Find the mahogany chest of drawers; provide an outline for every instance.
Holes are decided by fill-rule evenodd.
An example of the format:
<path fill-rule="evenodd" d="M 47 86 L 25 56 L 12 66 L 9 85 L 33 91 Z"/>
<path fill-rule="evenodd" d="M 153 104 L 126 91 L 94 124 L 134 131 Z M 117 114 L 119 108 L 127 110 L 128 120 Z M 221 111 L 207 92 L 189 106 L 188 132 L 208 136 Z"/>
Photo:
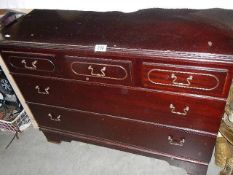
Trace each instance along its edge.
<path fill-rule="evenodd" d="M 150 9 L 131 13 L 109 12 L 104 13 L 75 11 L 35 10 L 2 30 L 2 37 L 0 43 L 0 51 L 5 63 L 17 84 L 41 130 L 49 141 L 66 141 L 77 140 L 158 158 L 163 159 L 174 165 L 184 168 L 190 174 L 198 175 L 205 174 L 211 157 L 232 79 L 233 72 L 233 43 L 232 34 L 224 28 L 220 28 L 194 15 L 196 10 L 172 10 Z"/>

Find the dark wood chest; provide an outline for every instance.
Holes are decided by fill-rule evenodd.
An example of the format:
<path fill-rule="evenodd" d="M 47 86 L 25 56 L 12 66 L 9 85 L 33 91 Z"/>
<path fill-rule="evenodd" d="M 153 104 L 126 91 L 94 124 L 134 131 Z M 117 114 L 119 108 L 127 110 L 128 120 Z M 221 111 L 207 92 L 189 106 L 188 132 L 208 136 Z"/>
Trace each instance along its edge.
<path fill-rule="evenodd" d="M 104 13 L 75 11 L 35 10 L 2 30 L 2 38 L 0 42 L 0 49 L 3 59 L 11 73 L 41 129 L 49 141 L 66 141 L 77 140 L 163 159 L 175 165 L 186 169 L 188 173 L 195 175 L 205 174 L 211 157 L 232 79 L 233 71 L 233 45 L 232 33 L 224 28 L 220 28 L 193 15 L 196 10 L 172 10 L 150 9 L 131 13 L 109 12 Z"/>

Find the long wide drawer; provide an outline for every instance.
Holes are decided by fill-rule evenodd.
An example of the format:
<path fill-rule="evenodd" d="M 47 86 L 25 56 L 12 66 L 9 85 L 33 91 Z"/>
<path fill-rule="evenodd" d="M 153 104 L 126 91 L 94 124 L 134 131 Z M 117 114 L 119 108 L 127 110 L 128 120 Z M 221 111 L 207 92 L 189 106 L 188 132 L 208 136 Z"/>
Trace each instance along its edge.
<path fill-rule="evenodd" d="M 156 91 L 145 91 L 145 89 L 135 89 L 123 87 L 109 87 L 72 81 L 58 80 L 29 76 L 13 75 L 22 93 L 27 101 L 32 102 L 52 105 L 70 108 L 117 116 L 150 122 L 158 123 L 199 130 L 216 133 L 218 130 L 220 122 L 224 109 L 225 101 L 186 96 Z"/>
<path fill-rule="evenodd" d="M 108 116 L 66 109 L 62 108 L 50 107 L 43 105 L 28 104 L 33 113 L 37 121 L 41 127 L 45 126 L 46 127 L 61 129 L 61 130 L 75 132 L 86 135 L 97 137 L 101 139 L 106 139 L 112 141 L 129 144 L 156 152 L 159 152 L 198 161 L 205 162 L 209 162 L 215 141 L 215 137 L 208 137 L 205 135 L 198 135 L 187 131 L 158 126 L 156 125 L 137 122 L 127 120 Z"/>

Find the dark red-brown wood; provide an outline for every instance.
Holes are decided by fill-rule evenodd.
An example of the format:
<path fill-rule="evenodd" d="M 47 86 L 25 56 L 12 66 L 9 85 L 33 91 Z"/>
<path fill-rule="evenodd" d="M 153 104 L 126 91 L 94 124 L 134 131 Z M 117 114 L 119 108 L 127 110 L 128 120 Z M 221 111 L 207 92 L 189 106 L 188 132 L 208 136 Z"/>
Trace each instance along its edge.
<path fill-rule="evenodd" d="M 230 79 L 232 78 L 231 69 L 227 66 L 229 65 L 209 67 L 202 67 L 191 64 L 180 64 L 173 61 L 168 64 L 164 64 L 160 61 L 139 59 L 130 58 L 102 57 L 95 58 L 92 56 L 87 57 L 85 56 L 79 56 L 55 55 L 51 52 L 46 55 L 41 53 L 11 51 L 3 50 L 2 55 L 11 72 L 29 74 L 55 77 L 78 80 L 111 84 L 119 84 L 133 86 L 152 88 L 162 90 L 166 90 L 185 93 L 200 94 L 211 96 L 226 98 L 230 85 Z M 36 61 L 35 67 L 31 64 Z M 21 62 L 25 59 L 25 63 Z M 55 64 L 57 68 L 53 68 Z M 188 79 L 192 76 L 191 80 Z"/>
<path fill-rule="evenodd" d="M 229 70 L 223 69 L 212 69 L 205 67 L 189 66 L 185 65 L 165 64 L 147 62 L 143 62 L 142 69 L 142 82 L 144 87 L 149 87 L 149 88 L 169 90 L 177 92 L 187 92 L 192 93 L 212 95 L 217 96 L 221 96 L 224 91 L 224 87 L 226 83 L 226 78 Z"/>
<path fill-rule="evenodd" d="M 21 90 L 26 100 L 26 101 L 65 107 L 70 108 L 99 113 L 107 114 L 120 117 L 135 119 L 142 121 L 165 124 L 175 126 L 182 127 L 216 133 L 219 126 L 225 105 L 225 101 L 221 100 L 217 100 L 195 97 L 191 97 L 175 94 L 167 93 L 159 91 L 153 91 L 142 89 L 136 89 L 124 87 L 108 87 L 86 83 L 82 83 L 71 81 L 47 79 L 31 76 L 14 75 L 13 76 Z M 48 93 L 45 91 L 49 88 Z M 189 110 L 185 111 L 188 106 Z"/>
<path fill-rule="evenodd" d="M 207 171 L 208 167 L 208 165 L 206 164 L 190 162 L 186 160 L 183 160 L 169 156 L 160 155 L 152 152 L 148 150 L 138 148 L 131 145 L 122 144 L 115 142 L 107 142 L 101 139 L 97 139 L 93 137 L 86 137 L 85 135 L 81 135 L 76 133 L 71 133 L 55 130 L 50 128 L 42 127 L 41 129 L 49 142 L 58 143 L 62 142 L 60 141 L 65 141 L 69 142 L 73 140 L 76 140 L 97 145 L 108 147 L 124 151 L 131 152 L 137 154 L 141 154 L 141 155 L 153 157 L 158 159 L 162 159 L 168 162 L 172 165 L 180 167 L 186 170 L 189 175 L 205 175 Z"/>
<path fill-rule="evenodd" d="M 41 58 L 33 57 L 23 57 L 14 56 L 10 57 L 10 62 L 11 66 L 15 68 L 16 69 L 20 69 L 36 71 L 52 72 L 54 69 L 55 68 L 53 63 L 50 60 Z"/>
<path fill-rule="evenodd" d="M 205 16 L 206 11 L 196 10 L 176 10 L 148 9 L 130 13 L 112 12 L 96 12 L 45 10 L 35 10 L 2 30 L 0 42 L 0 52 L 5 62 L 16 81 L 26 100 L 35 104 L 30 104 L 31 109 L 48 140 L 57 142 L 64 141 L 79 140 L 100 145 L 163 159 L 174 165 L 185 168 L 188 173 L 195 175 L 205 174 L 208 162 L 210 158 L 232 80 L 233 70 L 233 33 L 231 29 L 221 23 L 216 23 L 217 20 L 210 15 Z M 183 148 L 168 144 L 168 135 L 173 142 L 180 143 L 184 137 L 186 141 Z M 94 49 L 101 44 L 106 45 L 106 50 L 99 51 Z M 64 120 L 59 121 L 59 112 Z M 51 109 L 50 116 L 47 114 Z"/>
<path fill-rule="evenodd" d="M 54 62 L 55 58 L 55 55 L 53 54 L 36 53 L 30 52 L 18 52 L 14 51 L 8 52 L 3 51 L 2 54 L 2 55 L 4 58 L 4 60 L 8 67 L 11 72 L 29 73 L 33 74 L 44 75 L 54 74 L 55 70 L 56 67 Z"/>
<path fill-rule="evenodd" d="M 95 137 L 115 142 L 128 144 L 143 149 L 147 149 L 156 154 L 156 152 L 169 156 L 169 155 L 186 159 L 194 160 L 206 163 L 210 161 L 212 149 L 215 141 L 215 137 L 201 134 L 195 134 L 191 132 L 155 125 L 137 122 L 103 115 L 86 112 L 77 111 L 69 109 L 65 110 L 61 108 L 49 107 L 42 105 L 29 104 L 30 108 L 35 115 L 35 117 L 41 127 L 46 127 L 69 131 L 92 137 Z M 183 138 L 185 142 L 182 142 Z"/>
<path fill-rule="evenodd" d="M 231 54 L 233 53 L 232 46 L 232 36 L 227 28 L 220 28 L 210 17 L 208 21 L 203 17 L 198 14 L 202 11 L 198 10 L 191 10 L 183 9 L 176 10 L 148 9 L 131 13 L 113 12 L 98 13 L 98 12 L 73 11 L 51 10 L 35 10 L 11 25 L 10 27 L 6 27 L 2 32 L 4 40 L 9 41 L 20 41 L 36 43 L 68 44 L 73 45 L 93 46 L 96 44 L 106 44 L 110 47 L 123 48 L 130 48 L 156 50 L 161 50 L 186 51 Z M 11 37 L 4 37 L 7 33 Z"/>
<path fill-rule="evenodd" d="M 71 69 L 73 73 L 73 78 L 79 80 L 94 82 L 99 82 L 113 84 L 122 84 L 131 85 L 132 83 L 132 63 L 129 61 L 116 60 L 106 59 L 97 58 L 93 59 L 93 58 L 72 57 L 74 61 L 71 62 Z M 66 57 L 69 58 L 71 57 Z"/>

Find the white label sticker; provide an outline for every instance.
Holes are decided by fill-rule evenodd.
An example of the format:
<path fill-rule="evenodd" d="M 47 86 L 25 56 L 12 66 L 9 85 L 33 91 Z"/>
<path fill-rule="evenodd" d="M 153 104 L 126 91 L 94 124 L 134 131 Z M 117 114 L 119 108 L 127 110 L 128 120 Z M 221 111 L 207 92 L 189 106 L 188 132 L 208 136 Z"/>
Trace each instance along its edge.
<path fill-rule="evenodd" d="M 95 45 L 95 49 L 94 47 L 95 52 L 106 52 L 107 48 L 107 45 Z"/>

